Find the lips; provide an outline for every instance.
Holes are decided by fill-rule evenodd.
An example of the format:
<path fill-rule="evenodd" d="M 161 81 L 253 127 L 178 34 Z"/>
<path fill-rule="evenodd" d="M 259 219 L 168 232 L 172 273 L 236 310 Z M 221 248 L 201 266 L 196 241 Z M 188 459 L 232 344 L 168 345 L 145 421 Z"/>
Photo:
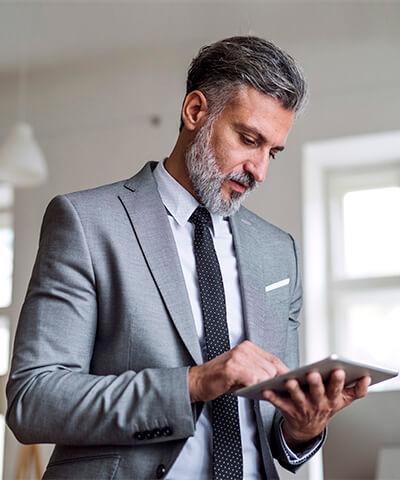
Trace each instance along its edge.
<path fill-rule="evenodd" d="M 234 180 L 229 180 L 232 189 L 240 193 L 244 193 L 248 187 L 247 185 L 241 183 Z"/>

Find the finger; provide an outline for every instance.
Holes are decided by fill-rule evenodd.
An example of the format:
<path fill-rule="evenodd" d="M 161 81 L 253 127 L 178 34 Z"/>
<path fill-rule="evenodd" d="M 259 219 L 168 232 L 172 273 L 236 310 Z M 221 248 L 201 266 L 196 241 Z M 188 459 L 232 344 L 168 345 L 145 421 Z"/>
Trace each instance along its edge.
<path fill-rule="evenodd" d="M 261 393 L 264 400 L 265 400 L 269 402 L 284 413 L 290 413 L 293 409 L 292 403 L 290 399 L 281 397 L 271 390 L 263 390 Z"/>
<path fill-rule="evenodd" d="M 370 385 L 371 381 L 371 377 L 367 376 L 365 376 L 357 382 L 355 386 L 350 388 L 346 388 L 344 391 L 346 397 L 349 402 L 354 401 L 354 400 L 362 398 L 366 396 L 368 392 L 368 386 Z"/>
<path fill-rule="evenodd" d="M 280 359 L 269 352 L 267 352 L 255 344 L 248 340 L 244 340 L 238 347 L 243 353 L 252 358 L 255 364 L 265 369 L 267 374 L 269 378 L 285 373 L 290 370 L 288 368 Z"/>
<path fill-rule="evenodd" d="M 258 366 L 253 364 L 248 366 L 249 367 L 244 366 L 238 370 L 238 377 L 243 385 L 247 386 L 260 383 L 275 377 L 276 373 L 276 370 L 271 368 L 266 368 Z"/>
<path fill-rule="evenodd" d="M 312 372 L 307 375 L 307 380 L 309 387 L 309 392 L 311 401 L 315 404 L 319 404 L 325 396 L 325 387 L 323 383 L 321 375 L 317 372 Z"/>
<path fill-rule="evenodd" d="M 358 381 L 355 387 L 356 391 L 356 397 L 357 399 L 362 398 L 366 396 L 368 392 L 368 386 L 370 385 L 371 381 L 371 377 L 367 376 L 362 378 L 362 379 Z"/>
<path fill-rule="evenodd" d="M 304 411 L 306 407 L 307 399 L 305 394 L 300 387 L 299 382 L 295 379 L 290 379 L 285 382 L 285 386 L 296 408 L 302 411 Z"/>
<path fill-rule="evenodd" d="M 277 371 L 277 375 L 283 374 L 289 371 L 289 369 L 280 359 L 269 352 L 264 351 L 264 350 L 257 346 L 258 345 L 253 344 L 255 352 L 263 359 L 266 360 L 274 365 Z"/>
<path fill-rule="evenodd" d="M 261 354 L 260 355 L 260 359 L 262 363 L 263 362 L 266 367 L 270 368 L 272 365 L 275 371 L 275 375 L 283 375 L 283 374 L 288 372 L 289 370 L 287 366 L 277 357 L 276 357 L 270 353 L 262 351 L 257 353 Z"/>
<path fill-rule="evenodd" d="M 270 353 L 265 351 L 248 340 L 245 340 L 230 351 L 228 355 L 228 360 L 229 364 L 228 369 L 230 388 L 239 388 L 239 386 L 249 386 L 273 378 L 277 375 L 284 373 L 289 370 L 279 359 Z"/>
<path fill-rule="evenodd" d="M 275 375 L 269 375 L 267 371 L 263 368 L 246 358 L 242 358 L 242 362 L 236 359 L 229 359 L 224 366 L 223 364 L 222 373 L 223 377 L 226 378 L 227 384 L 234 389 L 248 386 L 260 383 L 273 377 Z"/>
<path fill-rule="evenodd" d="M 332 372 L 328 385 L 326 389 L 327 396 L 329 400 L 333 401 L 337 400 L 342 393 L 344 388 L 345 376 L 345 372 L 341 369 L 337 369 Z"/>
<path fill-rule="evenodd" d="M 287 373 L 289 370 L 289 368 L 277 357 L 271 354 L 269 354 L 270 356 L 270 361 L 273 363 L 277 370 L 277 374 L 280 375 Z"/>
<path fill-rule="evenodd" d="M 267 379 L 273 378 L 280 374 L 279 373 L 278 370 L 275 365 L 275 364 L 269 361 L 265 361 L 264 359 L 257 358 L 256 361 L 259 362 L 257 366 L 259 368 L 263 371 L 266 376 L 266 380 Z"/>
<path fill-rule="evenodd" d="M 270 362 L 266 362 L 259 354 L 255 352 L 253 346 L 248 341 L 246 345 L 244 342 L 225 354 L 221 355 L 221 360 L 224 360 L 225 374 L 234 386 L 242 385 L 246 386 L 261 382 L 269 379 L 275 377 L 277 372 L 275 366 Z"/>

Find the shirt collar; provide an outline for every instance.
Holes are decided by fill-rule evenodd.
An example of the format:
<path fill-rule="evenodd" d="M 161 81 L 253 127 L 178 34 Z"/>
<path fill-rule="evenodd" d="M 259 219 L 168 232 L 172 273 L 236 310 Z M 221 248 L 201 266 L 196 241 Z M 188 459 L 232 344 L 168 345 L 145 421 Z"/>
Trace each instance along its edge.
<path fill-rule="evenodd" d="M 200 204 L 184 187 L 169 174 L 164 165 L 165 160 L 160 162 L 159 162 L 153 172 L 157 187 L 163 203 L 168 211 L 180 226 L 185 225 L 194 211 Z M 224 217 L 219 215 L 212 213 L 211 215 L 215 235 L 223 225 Z"/>

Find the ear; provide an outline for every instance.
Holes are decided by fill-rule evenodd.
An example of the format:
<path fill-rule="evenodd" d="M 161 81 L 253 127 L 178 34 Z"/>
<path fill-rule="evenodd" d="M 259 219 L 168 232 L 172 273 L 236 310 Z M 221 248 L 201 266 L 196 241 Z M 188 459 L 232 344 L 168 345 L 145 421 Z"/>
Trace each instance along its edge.
<path fill-rule="evenodd" d="M 194 90 L 187 95 L 184 100 L 182 108 L 181 117 L 184 125 L 187 130 L 192 131 L 196 130 L 199 126 L 203 124 L 208 115 L 208 107 L 207 100 L 204 94 L 199 90 Z"/>

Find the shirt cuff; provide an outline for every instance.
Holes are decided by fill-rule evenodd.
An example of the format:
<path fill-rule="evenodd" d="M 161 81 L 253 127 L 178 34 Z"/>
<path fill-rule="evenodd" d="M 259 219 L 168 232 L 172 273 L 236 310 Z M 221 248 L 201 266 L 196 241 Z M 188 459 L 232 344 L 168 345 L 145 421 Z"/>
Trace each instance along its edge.
<path fill-rule="evenodd" d="M 294 453 L 288 446 L 285 440 L 283 433 L 282 427 L 283 419 L 280 420 L 279 427 L 279 435 L 288 463 L 292 465 L 298 465 L 305 462 L 315 454 L 319 449 L 325 441 L 327 434 L 327 429 L 325 428 L 323 432 L 318 436 L 315 439 L 314 443 L 310 446 L 300 453 Z"/>

